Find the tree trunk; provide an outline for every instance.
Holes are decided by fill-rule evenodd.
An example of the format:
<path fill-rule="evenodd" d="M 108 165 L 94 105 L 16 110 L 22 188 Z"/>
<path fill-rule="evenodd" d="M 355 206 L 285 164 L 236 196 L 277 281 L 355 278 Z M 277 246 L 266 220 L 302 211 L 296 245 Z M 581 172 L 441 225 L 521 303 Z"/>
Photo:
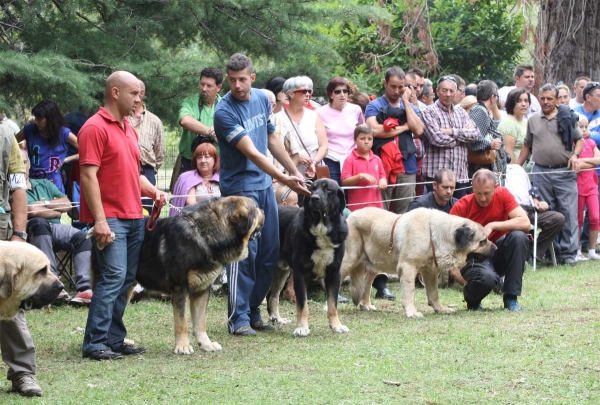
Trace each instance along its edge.
<path fill-rule="evenodd" d="M 580 76 L 587 76 L 595 80 L 600 80 L 600 0 L 540 0 L 540 10 L 538 18 L 538 25 L 535 36 L 535 55 L 536 83 L 536 87 L 540 87 L 545 83 L 556 83 L 561 80 L 571 89 L 576 78 Z"/>

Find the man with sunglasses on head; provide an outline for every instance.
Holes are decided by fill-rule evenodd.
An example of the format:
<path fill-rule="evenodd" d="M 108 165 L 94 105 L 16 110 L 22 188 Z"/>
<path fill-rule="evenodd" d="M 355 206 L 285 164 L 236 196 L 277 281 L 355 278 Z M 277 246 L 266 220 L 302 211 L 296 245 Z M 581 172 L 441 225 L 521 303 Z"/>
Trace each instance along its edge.
<path fill-rule="evenodd" d="M 468 176 L 467 145 L 475 142 L 479 139 L 480 131 L 464 109 L 454 106 L 453 102 L 458 86 L 456 80 L 453 76 L 444 76 L 437 81 L 436 93 L 439 99 L 426 109 L 422 114 L 426 147 L 426 151 L 423 166 L 423 172 L 428 182 L 432 181 L 436 172 L 443 168 L 452 170 L 455 174 L 457 179 L 457 185 L 454 194 L 455 199 L 466 195 L 466 188 L 469 183 Z M 433 191 L 433 187 L 431 183 L 426 186 L 429 192 Z"/>
<path fill-rule="evenodd" d="M 600 82 L 588 82 L 583 91 L 583 104 L 573 109 L 573 111 L 586 117 L 589 123 L 589 131 L 594 135 L 600 135 Z"/>
<path fill-rule="evenodd" d="M 423 133 L 423 124 L 419 118 L 420 113 L 416 104 L 412 104 L 410 100 L 416 101 L 415 90 L 406 87 L 405 73 L 401 68 L 394 66 L 386 70 L 383 83 L 385 90 L 384 96 L 377 98 L 368 104 L 365 111 L 366 122 L 373 130 L 375 139 L 374 146 L 378 139 L 390 139 L 394 138 L 402 155 L 402 161 L 404 168 L 404 173 L 396 175 L 395 187 L 382 191 L 384 203 L 389 210 L 398 214 L 405 213 L 415 194 L 416 177 L 418 169 L 416 159 L 417 150 L 412 138 L 419 138 Z M 381 110 L 389 106 L 404 109 L 406 113 L 406 123 L 386 132 L 383 125 L 379 124 L 376 117 Z M 388 203 L 384 200 L 395 200 Z M 405 141 L 410 137 L 410 142 Z"/>

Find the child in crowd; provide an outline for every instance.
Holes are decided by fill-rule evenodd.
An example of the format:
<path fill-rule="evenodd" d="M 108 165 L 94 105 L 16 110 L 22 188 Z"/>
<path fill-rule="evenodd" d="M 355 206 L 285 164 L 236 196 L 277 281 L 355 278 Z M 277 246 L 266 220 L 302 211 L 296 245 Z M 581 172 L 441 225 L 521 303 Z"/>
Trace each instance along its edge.
<path fill-rule="evenodd" d="M 587 209 L 587 214 L 589 218 L 589 249 L 587 259 L 579 249 L 576 258 L 577 261 L 592 260 L 600 260 L 600 256 L 595 252 L 598 233 L 600 226 L 600 214 L 598 196 L 598 176 L 596 170 L 583 170 L 593 168 L 600 163 L 600 152 L 597 147 L 595 142 L 590 138 L 590 132 L 588 128 L 589 123 L 585 116 L 581 115 L 578 124 L 584 139 L 584 146 L 580 155 L 580 159 L 582 171 L 578 173 L 577 181 L 578 189 L 578 215 L 579 233 L 580 235 L 584 217 L 584 205 Z"/>
<path fill-rule="evenodd" d="M 372 187 L 360 189 L 348 189 L 348 209 L 355 211 L 361 208 L 370 207 L 384 208 L 380 190 L 385 190 L 387 186 L 386 174 L 381 159 L 371 151 L 373 143 L 373 129 L 365 124 L 356 126 L 354 133 L 354 139 L 356 147 L 346 159 L 343 165 L 341 176 L 342 185 L 346 187 L 349 186 L 367 186 L 378 185 L 378 188 Z M 387 287 L 386 283 L 388 279 L 387 274 L 381 273 L 374 280 L 372 286 L 377 290 L 376 294 L 376 298 L 382 298 L 394 301 L 395 297 Z"/>
<path fill-rule="evenodd" d="M 354 139 L 356 147 L 346 159 L 344 163 L 341 175 L 342 186 L 361 186 L 365 189 L 348 189 L 348 208 L 352 211 L 366 207 L 372 207 L 383 208 L 380 190 L 384 190 L 387 186 L 386 176 L 381 159 L 371 151 L 373 143 L 373 129 L 365 124 L 356 126 L 354 133 Z M 378 185 L 378 189 L 373 187 L 366 187 L 367 186 Z"/>

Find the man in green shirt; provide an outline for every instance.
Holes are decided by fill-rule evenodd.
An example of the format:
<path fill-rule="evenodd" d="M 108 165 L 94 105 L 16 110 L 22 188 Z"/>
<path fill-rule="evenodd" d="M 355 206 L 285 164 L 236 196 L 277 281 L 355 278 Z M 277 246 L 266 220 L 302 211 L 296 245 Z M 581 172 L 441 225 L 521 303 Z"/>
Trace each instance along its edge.
<path fill-rule="evenodd" d="M 183 100 L 179 114 L 179 124 L 183 127 L 183 131 L 179 146 L 179 152 L 181 156 L 181 173 L 191 170 L 190 164 L 193 152 L 191 149 L 192 143 L 197 135 L 201 135 L 208 136 L 214 139 L 215 146 L 217 145 L 213 122 L 215 109 L 221 97 L 218 94 L 222 86 L 223 74 L 218 68 L 204 68 L 201 73 L 199 85 L 199 93 Z"/>
<path fill-rule="evenodd" d="M 60 219 L 63 213 L 69 211 L 72 207 L 70 200 L 52 183 L 46 179 L 29 179 L 30 162 L 26 151 L 21 150 L 25 169 L 27 189 L 27 202 L 28 220 L 27 225 L 28 241 L 42 251 L 49 259 L 52 272 L 57 275 L 57 266 L 54 253 L 54 249 L 72 253 L 76 277 L 75 286 L 78 292 L 70 301 L 73 305 L 89 305 L 92 295 L 90 278 L 91 252 L 92 245 L 91 240 L 86 238 L 86 232 L 69 225 L 61 224 Z M 60 303 L 69 299 L 68 294 L 63 290 L 56 300 Z"/>

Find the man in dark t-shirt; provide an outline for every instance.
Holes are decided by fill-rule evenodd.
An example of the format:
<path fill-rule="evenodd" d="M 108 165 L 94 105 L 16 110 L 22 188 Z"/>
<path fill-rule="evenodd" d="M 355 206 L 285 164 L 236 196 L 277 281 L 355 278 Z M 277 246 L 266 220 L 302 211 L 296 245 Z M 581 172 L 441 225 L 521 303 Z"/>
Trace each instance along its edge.
<path fill-rule="evenodd" d="M 421 207 L 434 209 L 449 213 L 452 208 L 458 199 L 454 198 L 453 195 L 456 185 L 456 177 L 451 169 L 440 169 L 435 173 L 433 183 L 433 191 L 426 194 L 411 202 L 407 210 L 407 212 Z"/>

